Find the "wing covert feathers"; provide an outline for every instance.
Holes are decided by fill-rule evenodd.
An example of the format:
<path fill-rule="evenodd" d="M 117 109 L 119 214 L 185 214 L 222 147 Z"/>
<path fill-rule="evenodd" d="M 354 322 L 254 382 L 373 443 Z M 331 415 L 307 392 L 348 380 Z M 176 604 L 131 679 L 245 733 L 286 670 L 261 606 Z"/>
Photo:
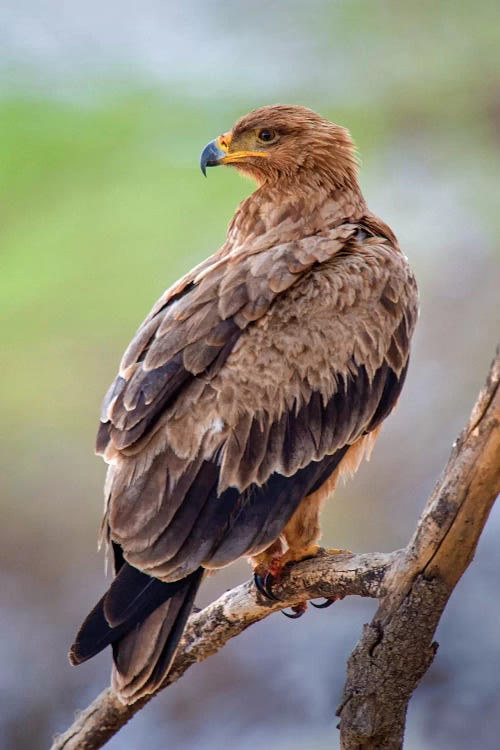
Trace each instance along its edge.
<path fill-rule="evenodd" d="M 124 355 L 119 374 L 106 395 L 102 408 L 101 425 L 97 442 L 97 451 L 109 459 L 114 453 L 133 446 L 137 441 L 154 433 L 159 417 L 183 387 L 187 387 L 197 375 L 212 380 L 221 369 L 238 340 L 249 325 L 265 316 L 276 297 L 298 282 L 307 270 L 338 252 L 356 231 L 354 225 L 344 225 L 319 238 L 309 238 L 263 249 L 260 253 L 241 253 L 214 260 L 195 275 L 195 281 L 186 280 L 182 290 L 166 293 L 140 328 Z"/>
<path fill-rule="evenodd" d="M 358 240 L 351 231 L 348 240 L 328 260 L 305 265 L 314 255 L 302 247 L 293 257 L 307 271 L 298 272 L 288 257 L 287 273 L 292 266 L 298 277 L 272 300 L 265 315 L 242 328 L 235 320 L 243 305 L 241 263 L 222 272 L 223 264 L 204 272 L 211 291 L 192 299 L 197 311 L 203 310 L 201 349 L 227 345 L 237 328 L 237 335 L 218 370 L 195 374 L 185 368 L 192 355 L 178 349 L 180 338 L 171 347 L 172 359 L 157 365 L 162 386 L 152 390 L 147 377 L 155 370 L 141 370 L 145 384 L 139 399 L 126 394 L 131 381 L 110 391 L 107 456 L 111 463 L 108 476 L 106 520 L 109 536 L 123 547 L 128 563 L 167 582 L 182 578 L 200 566 L 217 567 L 273 542 L 304 497 L 317 482 L 316 472 L 323 466 L 332 467 L 349 446 L 379 426 L 396 402 L 403 384 L 417 307 L 414 282 L 403 255 L 385 238 L 368 236 Z M 186 298 L 198 288 L 193 284 L 186 295 L 177 297 L 169 314 L 187 325 L 185 341 L 194 347 L 197 329 Z M 256 254 L 258 286 L 247 285 L 246 300 L 270 289 L 270 261 Z M 222 308 L 233 317 L 221 322 L 219 293 L 225 294 L 235 288 L 238 304 Z M 119 448 L 123 431 L 132 436 L 138 424 L 146 429 L 134 442 Z M 184 380 L 173 380 L 169 369 L 182 365 Z M 125 355 L 121 378 L 134 365 Z M 321 241 L 313 258 L 324 257 L 326 251 Z M 156 345 L 150 338 L 147 358 Z M 165 331 L 174 322 L 160 322 Z M 226 338 L 222 324 L 230 323 Z M 124 412 L 126 402 L 136 407 Z M 159 308 L 165 316 L 168 306 Z M 140 421 L 133 416 L 140 409 Z"/>

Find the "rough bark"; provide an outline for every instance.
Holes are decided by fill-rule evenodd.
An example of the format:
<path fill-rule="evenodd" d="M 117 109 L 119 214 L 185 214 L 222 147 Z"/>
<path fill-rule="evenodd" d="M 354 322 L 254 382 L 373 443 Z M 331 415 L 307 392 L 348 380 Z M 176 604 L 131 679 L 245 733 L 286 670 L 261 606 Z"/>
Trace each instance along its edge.
<path fill-rule="evenodd" d="M 339 709 L 342 750 L 396 750 L 402 747 L 407 706 L 415 687 L 432 662 L 436 649 L 432 638 L 452 590 L 471 561 L 480 535 L 494 501 L 500 490 L 500 359 L 498 355 L 491 367 L 487 383 L 474 407 L 468 425 L 455 444 L 447 466 L 424 510 L 412 539 L 406 548 L 389 554 L 328 555 L 296 564 L 288 570 L 275 590 L 283 601 L 279 603 L 266 602 L 249 582 L 227 592 L 212 604 L 191 616 L 173 666 L 162 688 L 178 680 L 191 665 L 218 651 L 226 642 L 252 624 L 285 606 L 321 596 L 342 597 L 355 594 L 379 599 L 379 608 L 371 624 L 365 626 L 361 640 L 350 657 L 342 703 Z M 109 687 L 87 708 L 78 714 L 70 730 L 55 738 L 52 750 L 98 750 L 154 695 L 131 706 L 123 705 Z"/>
<path fill-rule="evenodd" d="M 387 594 L 381 598 L 379 608 L 370 625 L 365 626 L 362 638 L 350 658 L 342 702 L 339 708 L 342 750 L 396 750 L 402 747 L 407 706 L 412 693 L 432 662 L 437 646 L 432 640 L 442 613 L 455 586 L 472 559 L 482 530 L 492 506 L 500 490 L 500 356 L 491 365 L 487 382 L 472 412 L 468 425 L 454 445 L 451 456 L 440 480 L 428 501 L 413 537 L 406 549 L 399 554 L 385 580 Z"/>

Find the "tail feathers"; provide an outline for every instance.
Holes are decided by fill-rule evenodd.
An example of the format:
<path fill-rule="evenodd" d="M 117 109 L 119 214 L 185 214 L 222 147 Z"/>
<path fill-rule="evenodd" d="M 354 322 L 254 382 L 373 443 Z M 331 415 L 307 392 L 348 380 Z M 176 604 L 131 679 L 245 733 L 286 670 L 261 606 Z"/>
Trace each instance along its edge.
<path fill-rule="evenodd" d="M 134 629 L 128 632 L 126 636 L 113 644 L 114 667 L 112 677 L 112 685 L 124 703 L 132 703 L 157 689 L 166 677 L 174 657 L 186 623 L 193 606 L 196 594 L 202 579 L 204 571 L 201 567 L 181 582 L 185 585 L 171 598 L 155 610 L 147 619 Z"/>
<path fill-rule="evenodd" d="M 201 567 L 182 580 L 168 583 L 153 578 L 125 563 L 118 573 L 111 586 L 84 621 L 71 648 L 69 656 L 72 665 L 80 664 L 98 653 L 108 645 L 112 644 L 115 666 L 113 672 L 113 685 L 125 702 L 132 702 L 142 695 L 149 693 L 164 679 L 173 658 L 204 573 Z"/>

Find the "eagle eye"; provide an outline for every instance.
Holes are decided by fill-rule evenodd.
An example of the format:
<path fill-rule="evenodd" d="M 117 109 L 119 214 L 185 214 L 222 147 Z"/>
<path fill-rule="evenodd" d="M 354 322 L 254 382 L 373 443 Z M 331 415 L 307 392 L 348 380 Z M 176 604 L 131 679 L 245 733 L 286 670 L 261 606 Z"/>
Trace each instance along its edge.
<path fill-rule="evenodd" d="M 259 140 L 265 143 L 270 143 L 276 139 L 276 133 L 274 130 L 265 128 L 260 130 L 257 135 Z"/>

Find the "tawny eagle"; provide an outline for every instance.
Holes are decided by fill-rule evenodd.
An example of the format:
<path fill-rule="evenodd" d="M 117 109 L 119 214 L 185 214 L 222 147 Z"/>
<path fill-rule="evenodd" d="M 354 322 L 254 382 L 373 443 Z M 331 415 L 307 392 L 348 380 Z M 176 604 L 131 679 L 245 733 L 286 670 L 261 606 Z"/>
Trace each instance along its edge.
<path fill-rule="evenodd" d="M 258 189 L 237 208 L 223 247 L 171 287 L 158 301 L 137 332 L 122 359 L 119 373 L 104 398 L 96 448 L 109 465 L 102 536 L 113 546 L 115 575 L 111 586 L 84 622 L 69 655 L 74 665 L 113 645 L 113 684 L 123 702 L 132 702 L 156 689 L 167 674 L 205 571 L 223 567 L 243 556 L 251 560 L 260 589 L 271 595 L 269 574 L 276 575 L 286 563 L 317 554 L 320 510 L 342 473 L 354 471 L 372 445 L 382 423 L 396 405 L 405 377 L 418 304 L 415 279 L 391 229 L 368 210 L 358 184 L 354 147 L 347 130 L 302 107 L 277 105 L 260 108 L 241 118 L 231 131 L 210 142 L 201 154 L 201 168 L 228 163 L 255 180 Z"/>

